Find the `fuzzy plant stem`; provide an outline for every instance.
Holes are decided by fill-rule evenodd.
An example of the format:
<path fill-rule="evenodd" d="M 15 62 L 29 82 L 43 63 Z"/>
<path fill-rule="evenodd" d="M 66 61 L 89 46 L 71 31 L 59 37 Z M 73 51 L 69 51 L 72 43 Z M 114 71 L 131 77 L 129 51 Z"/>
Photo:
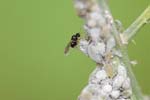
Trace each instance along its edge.
<path fill-rule="evenodd" d="M 133 40 L 133 36 L 135 36 L 137 32 L 141 27 L 147 23 L 148 23 L 148 21 L 150 18 L 150 5 L 141 15 L 141 16 L 136 19 L 134 23 L 133 21 L 133 25 L 132 23 L 130 27 L 129 25 L 129 29 L 128 27 L 123 33 L 123 38 L 127 40 L 128 43 L 132 38 Z M 131 81 L 133 92 L 136 98 L 136 100 L 143 100 L 143 97 L 139 86 L 134 75 L 131 67 L 132 67 L 130 64 L 130 62 L 127 51 L 127 46 L 125 44 L 121 44 L 119 47 L 123 55 L 123 59 L 122 60 L 126 66 L 128 70 L 128 74 L 131 79 Z"/>
<path fill-rule="evenodd" d="M 148 6 L 145 10 L 133 23 L 133 24 L 130 25 L 129 28 L 126 29 L 123 33 L 124 39 L 126 39 L 128 43 L 132 38 L 133 40 L 133 36 L 135 36 L 138 30 L 150 20 L 150 6 Z M 122 52 L 123 56 L 123 60 L 126 65 L 126 66 L 128 70 L 129 77 L 131 78 L 131 82 L 133 90 L 134 95 L 135 93 L 136 99 L 137 100 L 143 100 L 143 98 L 142 94 L 140 90 L 140 87 L 139 87 L 135 77 L 131 68 L 131 66 L 129 62 L 130 62 L 127 52 L 127 47 L 125 45 L 121 45 L 120 48 Z"/>
<path fill-rule="evenodd" d="M 150 22 L 150 4 L 141 15 L 129 26 L 130 27 L 126 29 L 123 33 L 124 37 L 126 40 L 126 41 L 130 41 L 133 37 L 134 36 L 135 36 L 138 30 L 144 25 Z"/>
<path fill-rule="evenodd" d="M 136 100 L 143 100 L 143 97 L 139 86 L 134 75 L 131 67 L 130 60 L 128 56 L 127 49 L 127 45 L 122 43 L 121 41 L 122 41 L 122 40 L 120 39 L 125 39 L 123 41 L 125 41 L 127 42 L 132 39 L 133 39 L 133 37 L 141 27 L 147 23 L 148 23 L 148 22 L 150 19 L 150 6 L 148 6 L 145 10 L 140 16 L 140 17 L 137 18 L 134 23 L 130 25 L 132 26 L 128 26 L 130 27 L 124 31 L 122 35 L 123 35 L 122 38 L 119 38 L 121 37 L 118 34 L 117 30 L 114 23 L 112 26 L 113 26 L 114 36 L 117 42 L 118 46 L 121 51 L 122 55 L 123 55 L 122 60 L 126 66 L 128 71 L 128 74 L 131 80 L 132 90 L 133 88 L 133 93 L 135 97 Z M 108 9 L 107 5 L 104 0 L 99 0 L 102 5 L 103 3 L 103 8 Z"/>
<path fill-rule="evenodd" d="M 148 7 L 140 17 L 126 30 L 123 33 L 119 31 L 114 20 L 113 19 L 108 6 L 106 2 L 106 0 L 98 0 L 100 4 L 95 0 L 74 0 L 75 7 L 77 11 L 78 16 L 81 18 L 85 21 L 84 28 L 87 33 L 86 34 L 87 38 L 81 39 L 79 44 L 80 46 L 80 50 L 88 56 L 94 61 L 98 64 L 95 70 L 90 76 L 89 82 L 88 84 L 83 90 L 81 94 L 78 99 L 81 100 L 144 100 L 140 89 L 132 70 L 130 60 L 128 56 L 127 49 L 127 45 L 128 43 L 136 33 L 139 28 L 149 21 L 150 17 L 150 7 Z"/>
<path fill-rule="evenodd" d="M 133 91 L 133 95 L 134 95 L 136 99 L 134 100 L 143 100 L 143 98 L 140 88 L 136 79 L 133 72 L 131 67 L 132 67 L 130 63 L 130 62 L 127 51 L 127 47 L 124 45 L 120 47 L 120 49 L 122 53 L 123 57 L 122 60 L 126 66 L 126 67 L 128 71 L 127 71 L 129 76 L 131 80 L 132 89 Z"/>

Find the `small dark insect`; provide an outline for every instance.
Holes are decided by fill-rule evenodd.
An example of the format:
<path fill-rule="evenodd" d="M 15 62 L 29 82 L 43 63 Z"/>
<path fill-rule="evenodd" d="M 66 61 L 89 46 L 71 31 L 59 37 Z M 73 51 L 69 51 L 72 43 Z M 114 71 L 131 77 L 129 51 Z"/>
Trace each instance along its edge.
<path fill-rule="evenodd" d="M 73 35 L 72 36 L 70 41 L 65 48 L 64 53 L 67 54 L 69 50 L 70 46 L 72 48 L 76 47 L 79 41 L 80 35 L 80 33 L 77 33 Z"/>

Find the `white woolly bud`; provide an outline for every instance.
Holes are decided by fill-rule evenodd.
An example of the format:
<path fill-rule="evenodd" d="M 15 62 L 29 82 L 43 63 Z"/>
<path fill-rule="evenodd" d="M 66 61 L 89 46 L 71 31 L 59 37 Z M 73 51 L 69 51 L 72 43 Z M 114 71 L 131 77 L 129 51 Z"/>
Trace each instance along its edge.
<path fill-rule="evenodd" d="M 124 66 L 120 65 L 118 67 L 118 73 L 119 75 L 124 77 L 125 79 L 127 76 L 127 72 Z"/>
<path fill-rule="evenodd" d="M 83 2 L 77 1 L 76 0 L 75 7 L 75 8 L 79 9 L 83 9 L 87 7 L 86 6 Z"/>
<path fill-rule="evenodd" d="M 114 80 L 113 83 L 113 87 L 117 89 L 121 87 L 125 79 L 123 76 L 121 76 L 117 75 Z"/>
<path fill-rule="evenodd" d="M 130 97 L 132 94 L 132 90 L 128 90 L 124 91 L 122 95 L 123 95 L 124 98 Z"/>
<path fill-rule="evenodd" d="M 92 93 L 85 88 L 82 92 L 80 96 L 79 95 L 79 100 L 91 100 L 92 98 Z"/>
<path fill-rule="evenodd" d="M 104 92 L 104 90 L 100 90 L 99 94 L 100 92 L 100 94 L 103 98 L 108 96 L 108 93 Z"/>
<path fill-rule="evenodd" d="M 100 70 L 102 71 L 98 71 L 96 74 L 96 79 L 97 77 L 100 81 L 106 78 L 107 76 L 107 72 L 106 74 L 105 70 Z"/>
<path fill-rule="evenodd" d="M 97 43 L 100 39 L 100 28 L 93 28 L 89 30 L 89 31 L 92 41 Z"/>
<path fill-rule="evenodd" d="M 100 12 L 100 9 L 98 5 L 96 3 L 96 5 L 91 7 L 91 10 L 96 12 Z"/>
<path fill-rule="evenodd" d="M 97 23 L 94 19 L 90 19 L 89 21 L 88 19 L 87 25 L 90 27 L 95 27 Z"/>
<path fill-rule="evenodd" d="M 93 13 L 90 13 L 89 17 L 91 18 L 89 19 L 101 20 L 102 15 L 101 17 L 100 12 L 92 12 Z"/>
<path fill-rule="evenodd" d="M 104 54 L 105 50 L 105 44 L 103 43 L 99 43 L 95 44 L 91 43 L 88 47 L 88 53 L 89 57 L 95 61 L 95 62 L 100 63 L 101 63 L 102 59 L 102 55 Z"/>
<path fill-rule="evenodd" d="M 112 98 L 117 99 L 119 97 L 120 93 L 120 91 L 119 90 L 115 90 L 111 92 L 111 96 Z"/>
<path fill-rule="evenodd" d="M 87 55 L 88 55 L 87 49 L 88 47 L 88 43 L 89 45 L 88 41 L 84 40 L 80 40 L 79 46 L 80 44 L 80 50 Z"/>
<path fill-rule="evenodd" d="M 106 93 L 110 93 L 112 90 L 112 86 L 108 84 L 107 84 L 102 87 L 102 91 Z"/>
<path fill-rule="evenodd" d="M 131 88 L 130 79 L 128 77 L 124 82 L 122 86 L 124 89 L 127 89 Z"/>
<path fill-rule="evenodd" d="M 115 45 L 115 41 L 113 37 L 107 40 L 107 50 L 108 52 L 112 50 L 112 49 Z"/>

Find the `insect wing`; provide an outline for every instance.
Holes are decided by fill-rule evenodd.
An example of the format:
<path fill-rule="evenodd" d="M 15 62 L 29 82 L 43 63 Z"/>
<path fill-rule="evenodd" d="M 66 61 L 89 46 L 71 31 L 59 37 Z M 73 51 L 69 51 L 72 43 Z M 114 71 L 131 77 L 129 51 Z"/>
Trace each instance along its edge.
<path fill-rule="evenodd" d="M 70 45 L 71 42 L 69 42 L 65 48 L 64 53 L 66 55 L 67 55 L 69 51 Z"/>

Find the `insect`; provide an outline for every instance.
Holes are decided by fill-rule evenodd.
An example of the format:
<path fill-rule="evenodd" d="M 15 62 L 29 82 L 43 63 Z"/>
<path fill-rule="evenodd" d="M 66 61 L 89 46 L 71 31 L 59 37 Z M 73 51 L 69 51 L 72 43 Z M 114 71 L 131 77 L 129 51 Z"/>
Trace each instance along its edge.
<path fill-rule="evenodd" d="M 73 35 L 72 36 L 70 41 L 65 48 L 64 53 L 65 54 L 67 54 L 69 50 L 70 46 L 71 48 L 75 48 L 78 44 L 80 36 L 80 33 L 77 33 Z"/>

